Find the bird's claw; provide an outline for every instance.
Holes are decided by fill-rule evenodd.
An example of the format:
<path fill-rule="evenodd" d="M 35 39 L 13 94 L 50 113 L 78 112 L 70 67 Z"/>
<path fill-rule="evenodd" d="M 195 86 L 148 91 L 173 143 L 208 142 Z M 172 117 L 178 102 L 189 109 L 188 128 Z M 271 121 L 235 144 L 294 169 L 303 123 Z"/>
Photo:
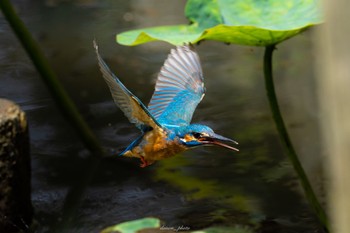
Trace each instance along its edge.
<path fill-rule="evenodd" d="M 150 165 L 145 159 L 142 155 L 140 158 L 140 159 L 142 163 L 140 165 L 141 168 L 144 168 L 148 166 L 149 165 Z"/>

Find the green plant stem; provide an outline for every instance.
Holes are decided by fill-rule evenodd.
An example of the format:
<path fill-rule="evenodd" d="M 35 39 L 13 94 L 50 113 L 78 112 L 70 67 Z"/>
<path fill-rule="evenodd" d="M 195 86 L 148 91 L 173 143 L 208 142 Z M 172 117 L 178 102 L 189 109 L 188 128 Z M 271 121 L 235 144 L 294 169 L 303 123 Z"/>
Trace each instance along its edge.
<path fill-rule="evenodd" d="M 284 123 L 278 104 L 274 86 L 272 71 L 272 55 L 276 45 L 270 45 L 265 48 L 264 61 L 264 69 L 265 85 L 270 106 L 273 118 L 275 122 L 278 132 L 288 156 L 299 178 L 307 199 L 313 208 L 319 220 L 323 225 L 327 232 L 329 228 L 328 221 L 327 217 L 312 188 L 307 176 L 299 160 L 291 141 Z"/>
<path fill-rule="evenodd" d="M 28 54 L 49 90 L 57 105 L 66 118 L 71 124 L 71 125 L 76 131 L 87 148 L 94 154 L 103 154 L 103 150 L 95 136 L 87 124 L 78 111 L 75 105 L 69 97 L 68 95 L 50 67 L 39 47 L 21 20 L 15 12 L 11 4 L 8 0 L 0 0 L 0 7 L 4 15 Z"/>
<path fill-rule="evenodd" d="M 103 153 L 103 149 L 88 125 L 83 118 L 57 78 L 37 44 L 21 20 L 15 12 L 11 4 L 8 0 L 0 0 L 0 7 L 4 15 L 28 54 L 49 90 L 60 111 L 61 111 L 72 127 L 73 127 L 84 144 L 94 156 L 90 159 L 90 163 L 87 164 L 82 172 L 85 176 L 80 176 L 76 183 L 69 190 L 64 202 L 63 210 L 62 210 L 64 218 L 59 223 L 59 229 L 64 229 L 70 226 L 84 194 L 87 186 L 98 166 Z"/>

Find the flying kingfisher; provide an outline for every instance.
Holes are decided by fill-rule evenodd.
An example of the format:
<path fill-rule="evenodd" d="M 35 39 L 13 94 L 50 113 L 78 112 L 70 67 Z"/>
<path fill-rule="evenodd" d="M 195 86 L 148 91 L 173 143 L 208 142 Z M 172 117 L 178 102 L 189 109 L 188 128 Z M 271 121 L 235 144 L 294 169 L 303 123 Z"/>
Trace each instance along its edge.
<path fill-rule="evenodd" d="M 115 103 L 124 113 L 131 123 L 133 123 L 141 130 L 142 134 L 127 147 L 120 155 L 139 158 L 142 162 L 140 167 L 145 167 L 159 160 L 173 156 L 188 149 L 204 145 L 218 145 L 233 150 L 238 151 L 238 149 L 226 143 L 239 144 L 235 141 L 217 134 L 209 126 L 198 124 L 190 124 L 194 112 L 197 106 L 204 96 L 205 92 L 204 81 L 201 67 L 198 55 L 191 44 L 186 44 L 172 49 L 159 73 L 153 95 L 147 108 L 135 95 L 131 93 L 111 71 L 99 54 L 96 42 L 94 40 L 94 47 L 96 51 L 98 63 L 104 79 L 108 85 Z"/>

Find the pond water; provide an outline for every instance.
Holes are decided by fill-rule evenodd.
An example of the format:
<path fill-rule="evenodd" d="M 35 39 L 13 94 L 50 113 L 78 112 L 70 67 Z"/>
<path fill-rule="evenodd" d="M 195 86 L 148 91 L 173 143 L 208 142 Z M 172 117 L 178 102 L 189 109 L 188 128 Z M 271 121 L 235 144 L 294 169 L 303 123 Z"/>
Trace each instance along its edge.
<path fill-rule="evenodd" d="M 322 232 L 309 206 L 306 202 L 294 172 L 283 150 L 271 117 L 265 92 L 262 71 L 263 48 L 246 47 L 206 41 L 197 46 L 205 77 L 207 93 L 194 115 L 193 121 L 209 125 L 218 133 L 239 141 L 239 153 L 216 147 L 200 148 L 186 152 L 143 169 L 138 167 L 139 160 L 112 156 L 98 160 L 91 157 L 71 127 L 61 115 L 42 81 L 5 20 L 0 16 L 0 97 L 16 101 L 26 113 L 30 126 L 32 165 L 32 198 L 37 226 L 36 232 L 98 232 L 109 225 L 150 216 L 159 218 L 168 226 L 186 226 L 197 229 L 218 225 L 232 226 L 237 224 L 251 228 L 258 232 Z M 57 75 L 106 150 L 111 154 L 127 146 L 140 133 L 114 104 L 98 68 L 92 44 L 94 37 L 98 41 L 101 53 L 111 68 L 128 88 L 147 105 L 152 94 L 157 74 L 172 46 L 159 42 L 133 47 L 124 47 L 115 42 L 116 33 L 136 28 L 159 25 L 188 23 L 183 15 L 184 1 L 134 0 L 130 1 L 116 0 L 103 1 L 91 0 L 47 0 L 39 1 L 17 0 L 13 2 L 19 14 L 40 44 Z M 275 82 L 283 114 L 295 146 L 318 194 L 322 196 L 322 177 L 317 120 L 319 116 L 314 94 L 315 89 L 313 67 L 312 37 L 310 32 L 306 32 L 279 45 L 275 55 Z"/>

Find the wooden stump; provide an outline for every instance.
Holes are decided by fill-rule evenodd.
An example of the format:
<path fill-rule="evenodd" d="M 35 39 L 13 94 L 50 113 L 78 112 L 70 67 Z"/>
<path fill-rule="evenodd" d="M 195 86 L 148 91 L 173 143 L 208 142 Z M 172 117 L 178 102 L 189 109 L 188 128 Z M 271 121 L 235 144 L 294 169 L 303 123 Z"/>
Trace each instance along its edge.
<path fill-rule="evenodd" d="M 33 212 L 31 203 L 30 172 L 30 164 L 29 143 L 27 122 L 25 117 L 25 113 L 15 104 L 5 99 L 0 99 L 0 232 L 13 233 L 24 232 L 29 231 L 29 227 L 31 224 Z"/>

